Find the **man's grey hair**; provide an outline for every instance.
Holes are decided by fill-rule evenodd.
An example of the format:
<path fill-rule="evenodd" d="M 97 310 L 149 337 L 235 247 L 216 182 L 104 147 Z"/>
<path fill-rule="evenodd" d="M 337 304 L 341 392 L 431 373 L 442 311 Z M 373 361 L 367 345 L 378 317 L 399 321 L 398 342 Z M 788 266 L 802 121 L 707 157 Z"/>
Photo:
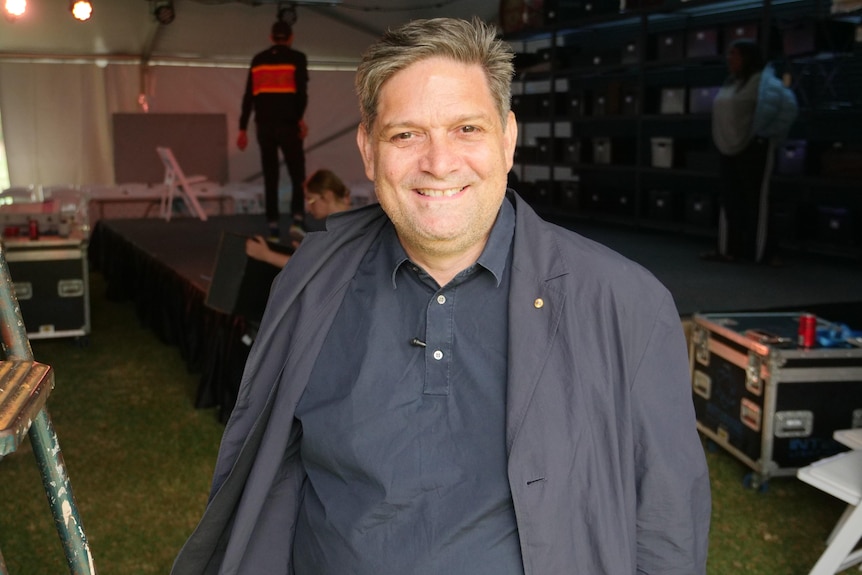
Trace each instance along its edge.
<path fill-rule="evenodd" d="M 355 88 L 359 101 L 362 125 L 370 132 L 376 119 L 380 91 L 385 82 L 398 72 L 417 62 L 434 57 L 448 58 L 460 63 L 479 65 L 484 71 L 504 128 L 510 108 L 511 84 L 514 73 L 512 49 L 507 43 L 497 38 L 496 29 L 475 17 L 471 21 L 449 18 L 413 20 L 399 28 L 388 31 L 365 52 L 356 73 Z"/>

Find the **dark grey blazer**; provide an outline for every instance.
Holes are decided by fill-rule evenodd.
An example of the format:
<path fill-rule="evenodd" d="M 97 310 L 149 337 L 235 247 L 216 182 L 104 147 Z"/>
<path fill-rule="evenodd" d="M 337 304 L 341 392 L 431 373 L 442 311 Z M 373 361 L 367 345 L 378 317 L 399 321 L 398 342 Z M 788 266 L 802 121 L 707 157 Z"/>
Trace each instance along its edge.
<path fill-rule="evenodd" d="M 693 575 L 705 573 L 711 495 L 704 455 L 695 427 L 685 344 L 680 319 L 670 295 L 648 271 L 601 245 L 540 219 L 526 203 L 509 191 L 517 213 L 510 295 L 509 360 L 507 423 L 508 474 L 514 502 L 526 575 L 581 573 L 591 575 Z M 294 525 L 305 476 L 298 454 L 299 439 L 293 416 L 320 347 L 358 264 L 387 219 L 377 205 L 330 217 L 326 232 L 310 234 L 274 283 L 260 332 L 248 359 L 238 400 L 222 440 L 210 501 L 200 523 L 180 553 L 171 572 L 175 574 L 289 574 Z"/>

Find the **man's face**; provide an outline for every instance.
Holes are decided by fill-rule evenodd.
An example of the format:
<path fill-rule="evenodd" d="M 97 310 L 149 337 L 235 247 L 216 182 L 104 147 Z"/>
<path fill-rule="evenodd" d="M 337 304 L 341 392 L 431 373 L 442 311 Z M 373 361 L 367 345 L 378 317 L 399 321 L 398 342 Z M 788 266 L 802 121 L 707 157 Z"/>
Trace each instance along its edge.
<path fill-rule="evenodd" d="M 392 76 L 382 87 L 378 105 L 378 116 L 370 133 L 360 126 L 357 137 L 367 176 L 375 182 L 376 192 L 381 205 L 395 225 L 401 243 L 412 258 L 454 256 L 475 261 L 481 253 L 504 197 L 508 172 L 512 165 L 517 132 L 514 115 L 510 112 L 504 129 L 481 67 L 435 57 L 418 62 Z"/>

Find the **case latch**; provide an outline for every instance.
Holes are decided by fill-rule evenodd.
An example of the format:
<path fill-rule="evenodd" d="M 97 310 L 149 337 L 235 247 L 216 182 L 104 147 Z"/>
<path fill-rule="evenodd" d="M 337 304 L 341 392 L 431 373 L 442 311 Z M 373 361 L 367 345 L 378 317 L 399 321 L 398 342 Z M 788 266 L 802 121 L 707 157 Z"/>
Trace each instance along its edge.
<path fill-rule="evenodd" d="M 710 357 L 710 353 L 708 348 L 709 338 L 708 331 L 702 327 L 697 326 L 693 329 L 692 338 L 695 356 L 697 362 L 705 366 L 709 365 Z"/>
<path fill-rule="evenodd" d="M 748 355 L 748 365 L 745 371 L 745 384 L 746 390 L 753 394 L 758 396 L 762 395 L 763 389 L 762 379 L 760 378 L 762 363 L 761 357 L 752 351 L 750 351 Z"/>

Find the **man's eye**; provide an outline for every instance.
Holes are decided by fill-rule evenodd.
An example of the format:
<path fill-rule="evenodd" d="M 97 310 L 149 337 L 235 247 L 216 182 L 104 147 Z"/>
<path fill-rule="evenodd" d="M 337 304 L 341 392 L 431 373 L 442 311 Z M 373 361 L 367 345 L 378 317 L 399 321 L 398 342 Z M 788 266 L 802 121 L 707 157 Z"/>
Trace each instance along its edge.
<path fill-rule="evenodd" d="M 413 136 L 413 134 L 409 132 L 402 132 L 404 133 L 399 133 L 394 136 L 392 140 L 405 141 L 411 139 Z"/>
<path fill-rule="evenodd" d="M 469 125 L 467 126 L 462 127 L 462 131 L 465 133 L 473 133 L 479 130 L 476 126 Z"/>

